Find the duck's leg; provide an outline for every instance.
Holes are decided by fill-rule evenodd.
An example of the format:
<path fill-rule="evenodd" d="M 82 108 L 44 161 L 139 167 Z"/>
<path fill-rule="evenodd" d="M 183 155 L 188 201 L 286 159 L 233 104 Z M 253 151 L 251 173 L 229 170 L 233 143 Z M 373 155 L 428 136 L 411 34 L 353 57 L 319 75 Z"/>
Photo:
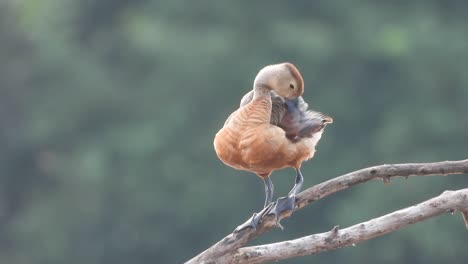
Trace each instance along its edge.
<path fill-rule="evenodd" d="M 245 228 L 250 227 L 256 229 L 260 220 L 269 210 L 273 204 L 271 204 L 273 195 L 274 187 L 274 186 L 269 176 L 264 178 L 265 190 L 265 202 L 263 210 L 262 210 L 258 213 L 254 213 L 252 217 L 246 222 L 235 229 L 235 233 Z"/>
<path fill-rule="evenodd" d="M 275 215 L 277 222 L 277 224 L 282 230 L 283 228 L 280 223 L 280 217 L 281 213 L 288 211 L 289 211 L 293 212 L 295 207 L 295 201 L 296 195 L 300 192 L 303 182 L 303 177 L 301 172 L 299 168 L 296 168 L 296 175 L 295 184 L 294 186 L 289 193 L 287 197 L 281 197 L 276 201 L 271 209 L 267 214 L 271 214 Z"/>
<path fill-rule="evenodd" d="M 265 191 L 266 196 L 265 201 L 264 208 L 268 206 L 272 201 L 273 196 L 274 186 L 270 178 L 271 177 L 266 177 L 265 179 L 264 177 Z"/>
<path fill-rule="evenodd" d="M 296 168 L 296 173 L 295 184 L 294 186 L 289 193 L 288 196 L 294 196 L 299 193 L 302 187 L 303 181 L 304 179 L 301 172 L 299 168 Z"/>

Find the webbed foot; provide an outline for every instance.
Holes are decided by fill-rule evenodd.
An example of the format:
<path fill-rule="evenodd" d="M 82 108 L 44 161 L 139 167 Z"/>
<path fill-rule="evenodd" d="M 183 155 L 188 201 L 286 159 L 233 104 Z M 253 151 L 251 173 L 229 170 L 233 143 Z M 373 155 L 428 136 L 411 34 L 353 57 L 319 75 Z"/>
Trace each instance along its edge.
<path fill-rule="evenodd" d="M 254 213 L 252 217 L 244 223 L 238 226 L 234 231 L 234 233 L 238 232 L 246 228 L 252 228 L 255 230 L 256 230 L 258 226 L 260 221 L 268 212 L 272 207 L 274 204 L 275 203 L 271 203 L 268 205 L 259 212 L 258 213 Z"/>
<path fill-rule="evenodd" d="M 280 223 L 280 217 L 283 213 L 287 212 L 291 212 L 288 214 L 292 214 L 294 210 L 295 206 L 295 195 L 291 195 L 287 197 L 279 197 L 277 201 L 273 203 L 273 205 L 269 211 L 268 211 L 267 215 L 274 215 L 275 217 L 277 226 L 281 228 L 282 229 L 284 229 L 282 225 Z"/>

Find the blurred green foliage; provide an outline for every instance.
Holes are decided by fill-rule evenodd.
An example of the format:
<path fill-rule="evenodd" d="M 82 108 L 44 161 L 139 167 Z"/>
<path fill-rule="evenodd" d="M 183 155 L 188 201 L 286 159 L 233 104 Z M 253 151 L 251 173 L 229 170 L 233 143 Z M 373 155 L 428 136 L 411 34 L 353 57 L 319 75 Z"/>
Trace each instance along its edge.
<path fill-rule="evenodd" d="M 305 187 L 362 167 L 384 163 L 419 162 L 468 158 L 468 37 L 466 33 L 468 4 L 464 1 L 215 1 L 7 0 L 0 3 L 0 173 L 0 263 L 180 263 L 196 254 L 227 234 L 263 205 L 263 183 L 253 175 L 228 168 L 217 159 L 212 147 L 213 136 L 251 86 L 257 71 L 266 64 L 291 60 L 301 70 L 306 82 L 305 98 L 313 108 L 333 116 L 336 122 L 326 129 L 315 159 L 304 164 Z M 377 182 L 365 184 L 327 198 L 297 213 L 296 217 L 284 221 L 285 231 L 274 230 L 254 243 L 262 243 L 295 238 L 304 235 L 328 230 L 335 225 L 348 226 L 430 198 L 447 189 L 459 189 L 467 186 L 468 180 L 463 176 L 398 179 L 389 187 Z M 460 218 L 447 215 L 436 218 L 360 245 L 318 255 L 289 260 L 283 263 L 304 263 L 312 261 L 324 263 L 466 263 L 468 239 Z M 277 195 L 285 195 L 293 184 L 294 174 L 290 169 L 273 174 Z"/>

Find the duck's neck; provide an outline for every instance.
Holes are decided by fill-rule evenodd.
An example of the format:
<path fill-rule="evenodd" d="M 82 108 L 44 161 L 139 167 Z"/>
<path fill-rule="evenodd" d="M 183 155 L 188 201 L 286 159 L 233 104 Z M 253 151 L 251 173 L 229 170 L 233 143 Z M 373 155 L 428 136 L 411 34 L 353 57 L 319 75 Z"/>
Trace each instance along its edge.
<path fill-rule="evenodd" d="M 250 110 L 249 111 L 250 121 L 256 124 L 263 123 L 270 123 L 272 107 L 272 103 L 270 91 L 269 87 L 265 85 L 254 85 L 254 93 L 252 102 L 248 106 Z"/>
<path fill-rule="evenodd" d="M 254 87 L 254 94 L 253 99 L 267 98 L 271 98 L 270 91 L 271 89 L 266 85 L 260 84 L 256 84 Z"/>

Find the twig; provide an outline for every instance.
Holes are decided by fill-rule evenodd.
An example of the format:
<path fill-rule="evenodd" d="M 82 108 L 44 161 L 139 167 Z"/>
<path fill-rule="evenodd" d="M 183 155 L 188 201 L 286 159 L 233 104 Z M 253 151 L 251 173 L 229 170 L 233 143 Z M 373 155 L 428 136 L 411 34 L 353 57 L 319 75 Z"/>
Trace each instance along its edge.
<path fill-rule="evenodd" d="M 385 182 L 389 183 L 392 177 L 400 176 L 404 177 L 415 176 L 447 175 L 452 174 L 468 174 L 468 159 L 459 161 L 449 161 L 430 163 L 414 163 L 404 164 L 382 165 L 359 170 L 337 177 L 307 189 L 299 194 L 296 199 L 296 211 L 311 203 L 321 199 L 329 195 L 356 185 L 375 179 L 381 179 Z M 206 250 L 185 263 L 211 263 L 221 257 L 242 247 L 249 241 L 270 230 L 274 227 L 276 222 L 273 216 L 268 216 L 263 217 L 257 229 L 247 228 L 237 232 L 233 232 Z M 281 219 L 288 217 L 290 215 L 280 215 Z"/>

